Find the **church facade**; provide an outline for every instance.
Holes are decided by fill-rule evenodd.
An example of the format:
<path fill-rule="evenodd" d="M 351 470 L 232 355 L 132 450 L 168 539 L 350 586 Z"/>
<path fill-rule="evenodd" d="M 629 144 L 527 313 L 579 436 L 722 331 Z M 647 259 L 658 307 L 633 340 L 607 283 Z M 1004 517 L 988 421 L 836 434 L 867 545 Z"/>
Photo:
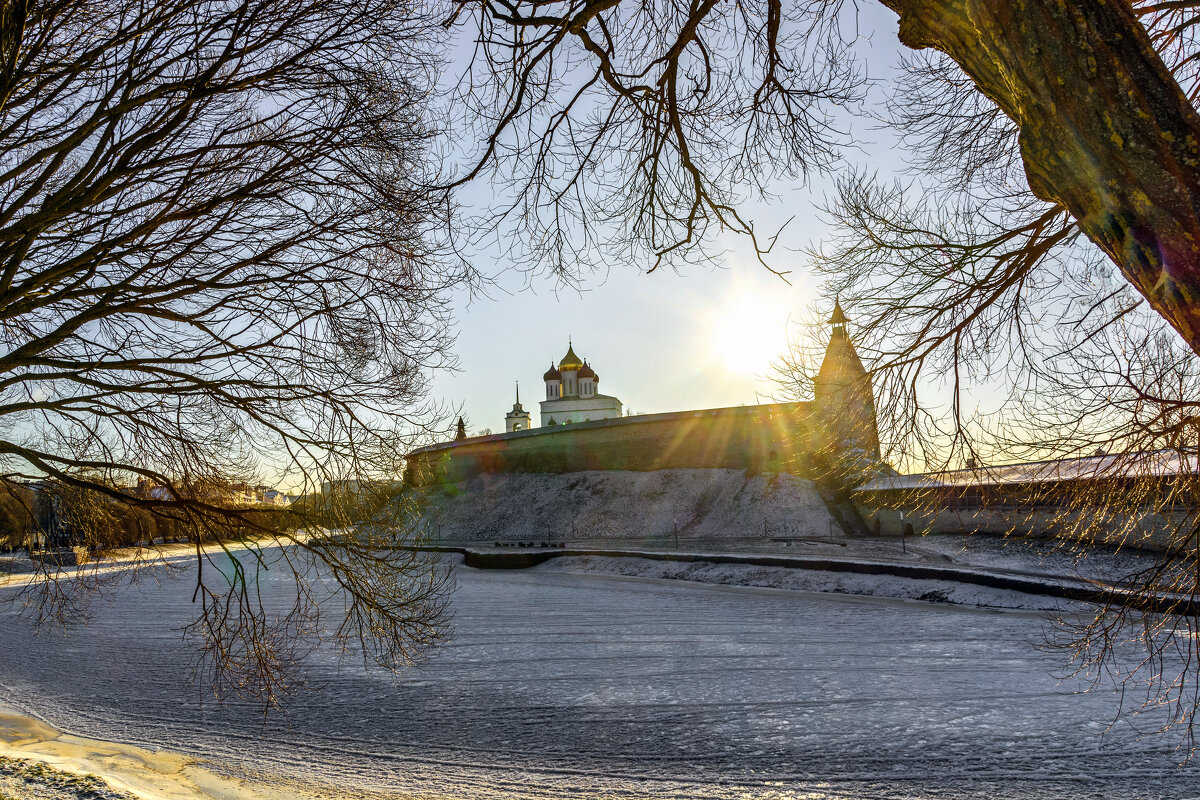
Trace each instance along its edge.
<path fill-rule="evenodd" d="M 838 303 L 829 322 L 833 329 L 822 365 L 814 381 L 814 400 L 622 417 L 621 400 L 597 392 L 598 376 L 588 363 L 577 356 L 569 343 L 567 355 L 545 373 L 546 399 L 540 403 L 541 427 L 530 427 L 531 415 L 517 402 L 506 416 L 506 432 L 423 447 L 409 454 L 406 478 L 413 485 L 454 483 L 475 475 L 513 472 L 558 473 L 591 470 L 648 470 L 686 468 L 744 469 L 750 472 L 786 472 L 805 477 L 817 477 L 833 462 L 845 456 L 879 459 L 879 441 L 871 380 L 846 330 L 848 319 Z"/>
<path fill-rule="evenodd" d="M 541 426 L 546 427 L 622 417 L 622 403 L 618 398 L 598 392 L 599 377 L 589 364 L 574 353 L 573 344 L 569 342 L 568 351 L 556 367 L 553 363 L 543 377 L 546 390 L 546 399 L 540 403 Z"/>

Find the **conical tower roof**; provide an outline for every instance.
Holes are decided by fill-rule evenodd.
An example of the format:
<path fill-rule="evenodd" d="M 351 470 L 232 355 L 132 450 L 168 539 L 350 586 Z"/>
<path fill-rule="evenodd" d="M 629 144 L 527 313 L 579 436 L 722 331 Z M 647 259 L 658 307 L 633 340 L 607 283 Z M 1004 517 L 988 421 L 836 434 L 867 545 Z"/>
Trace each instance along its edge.
<path fill-rule="evenodd" d="M 828 322 L 833 327 L 829 344 L 817 377 L 817 383 L 825 385 L 846 385 L 867 375 L 865 368 L 846 331 L 847 318 L 839 302 L 835 302 L 835 308 Z"/>
<path fill-rule="evenodd" d="M 835 335 L 831 338 L 816 379 L 819 384 L 832 385 L 845 385 L 868 374 L 848 335 Z"/>
<path fill-rule="evenodd" d="M 575 371 L 580 369 L 584 366 L 584 362 L 576 355 L 573 349 L 573 345 L 569 341 L 569 347 L 567 353 L 559 363 L 558 369 L 562 371 Z"/>
<path fill-rule="evenodd" d="M 835 300 L 835 308 L 828 323 L 835 326 L 840 325 L 844 326 L 849 321 L 840 305 L 840 300 Z"/>

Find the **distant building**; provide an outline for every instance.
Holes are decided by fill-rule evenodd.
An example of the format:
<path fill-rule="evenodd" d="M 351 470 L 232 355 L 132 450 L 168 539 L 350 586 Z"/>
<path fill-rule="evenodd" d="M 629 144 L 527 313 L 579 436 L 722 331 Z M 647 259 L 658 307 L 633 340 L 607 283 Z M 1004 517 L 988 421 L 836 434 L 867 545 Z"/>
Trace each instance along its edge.
<path fill-rule="evenodd" d="M 263 494 L 263 502 L 272 505 L 290 505 L 295 499 L 292 495 L 278 490 L 269 488 Z"/>
<path fill-rule="evenodd" d="M 967 468 L 909 475 L 889 474 L 879 476 L 853 490 L 853 499 L 863 516 L 878 519 L 881 532 L 894 536 L 906 532 L 964 534 L 986 532 L 998 535 L 1047 536 L 1159 550 L 1186 545 L 1196 547 L 1195 508 L 1189 486 L 1200 471 L 1200 452 L 1187 449 L 1121 453 L 998 465 L 974 465 Z"/>
<path fill-rule="evenodd" d="M 543 427 L 618 418 L 622 416 L 622 404 L 618 398 L 597 392 L 598 376 L 589 364 L 578 357 L 569 341 L 568 351 L 556 368 L 553 364 L 543 377 L 546 387 L 546 400 L 540 403 L 541 423 Z"/>

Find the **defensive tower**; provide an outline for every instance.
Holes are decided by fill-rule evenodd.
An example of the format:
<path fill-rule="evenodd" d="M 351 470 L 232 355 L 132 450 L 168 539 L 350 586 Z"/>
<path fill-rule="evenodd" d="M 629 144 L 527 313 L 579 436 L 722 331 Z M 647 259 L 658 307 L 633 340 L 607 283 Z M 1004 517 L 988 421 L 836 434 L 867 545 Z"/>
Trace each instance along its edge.
<path fill-rule="evenodd" d="M 828 322 L 831 326 L 830 340 L 814 385 L 816 411 L 829 440 L 830 446 L 842 449 L 860 449 L 875 459 L 879 458 L 878 427 L 871 380 L 847 332 L 848 320 L 838 300 Z"/>

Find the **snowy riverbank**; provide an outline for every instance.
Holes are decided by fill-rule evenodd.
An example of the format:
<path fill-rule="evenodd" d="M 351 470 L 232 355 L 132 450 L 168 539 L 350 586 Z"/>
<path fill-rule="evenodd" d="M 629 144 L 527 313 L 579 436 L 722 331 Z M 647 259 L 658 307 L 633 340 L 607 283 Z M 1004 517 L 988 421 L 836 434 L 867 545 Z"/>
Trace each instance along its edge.
<path fill-rule="evenodd" d="M 104 780 L 93 775 L 79 775 L 53 768 L 40 761 L 0 756 L 0 797 L 4 800 L 137 800 L 131 795 L 113 790 Z"/>
<path fill-rule="evenodd" d="M 563 541 L 559 547 L 515 547 L 501 544 L 443 543 L 438 548 L 465 555 L 465 565 L 488 569 L 532 568 L 543 571 L 618 575 L 714 584 L 842 594 L 996 608 L 1057 612 L 1087 612 L 1087 603 L 1106 603 L 1112 598 L 1106 593 L 1154 564 L 1156 553 L 1095 546 L 1083 554 L 1061 542 L 1042 539 L 1013 539 L 985 534 L 963 535 L 941 534 L 913 538 L 903 543 L 895 537 L 844 537 L 840 539 L 767 539 L 681 540 L 679 544 L 645 539 L 600 539 Z"/>
<path fill-rule="evenodd" d="M 563 556 L 533 568 L 537 571 L 603 574 L 646 578 L 680 580 L 700 583 L 840 594 L 955 604 L 984 608 L 1013 609 L 1058 612 L 1083 608 L 1081 604 L 1050 597 L 953 581 L 916 579 L 889 575 L 870 575 L 781 567 L 694 561 L 684 562 L 631 557 Z"/>
<path fill-rule="evenodd" d="M 735 539 L 753 535 L 826 537 L 842 535 L 812 482 L 786 474 L 765 475 L 725 469 L 672 469 L 647 472 L 625 471 L 589 471 L 560 474 L 510 474 L 482 475 L 462 483 L 421 489 L 424 505 L 421 526 L 432 539 L 452 538 L 461 541 L 519 541 L 634 537 Z"/>

